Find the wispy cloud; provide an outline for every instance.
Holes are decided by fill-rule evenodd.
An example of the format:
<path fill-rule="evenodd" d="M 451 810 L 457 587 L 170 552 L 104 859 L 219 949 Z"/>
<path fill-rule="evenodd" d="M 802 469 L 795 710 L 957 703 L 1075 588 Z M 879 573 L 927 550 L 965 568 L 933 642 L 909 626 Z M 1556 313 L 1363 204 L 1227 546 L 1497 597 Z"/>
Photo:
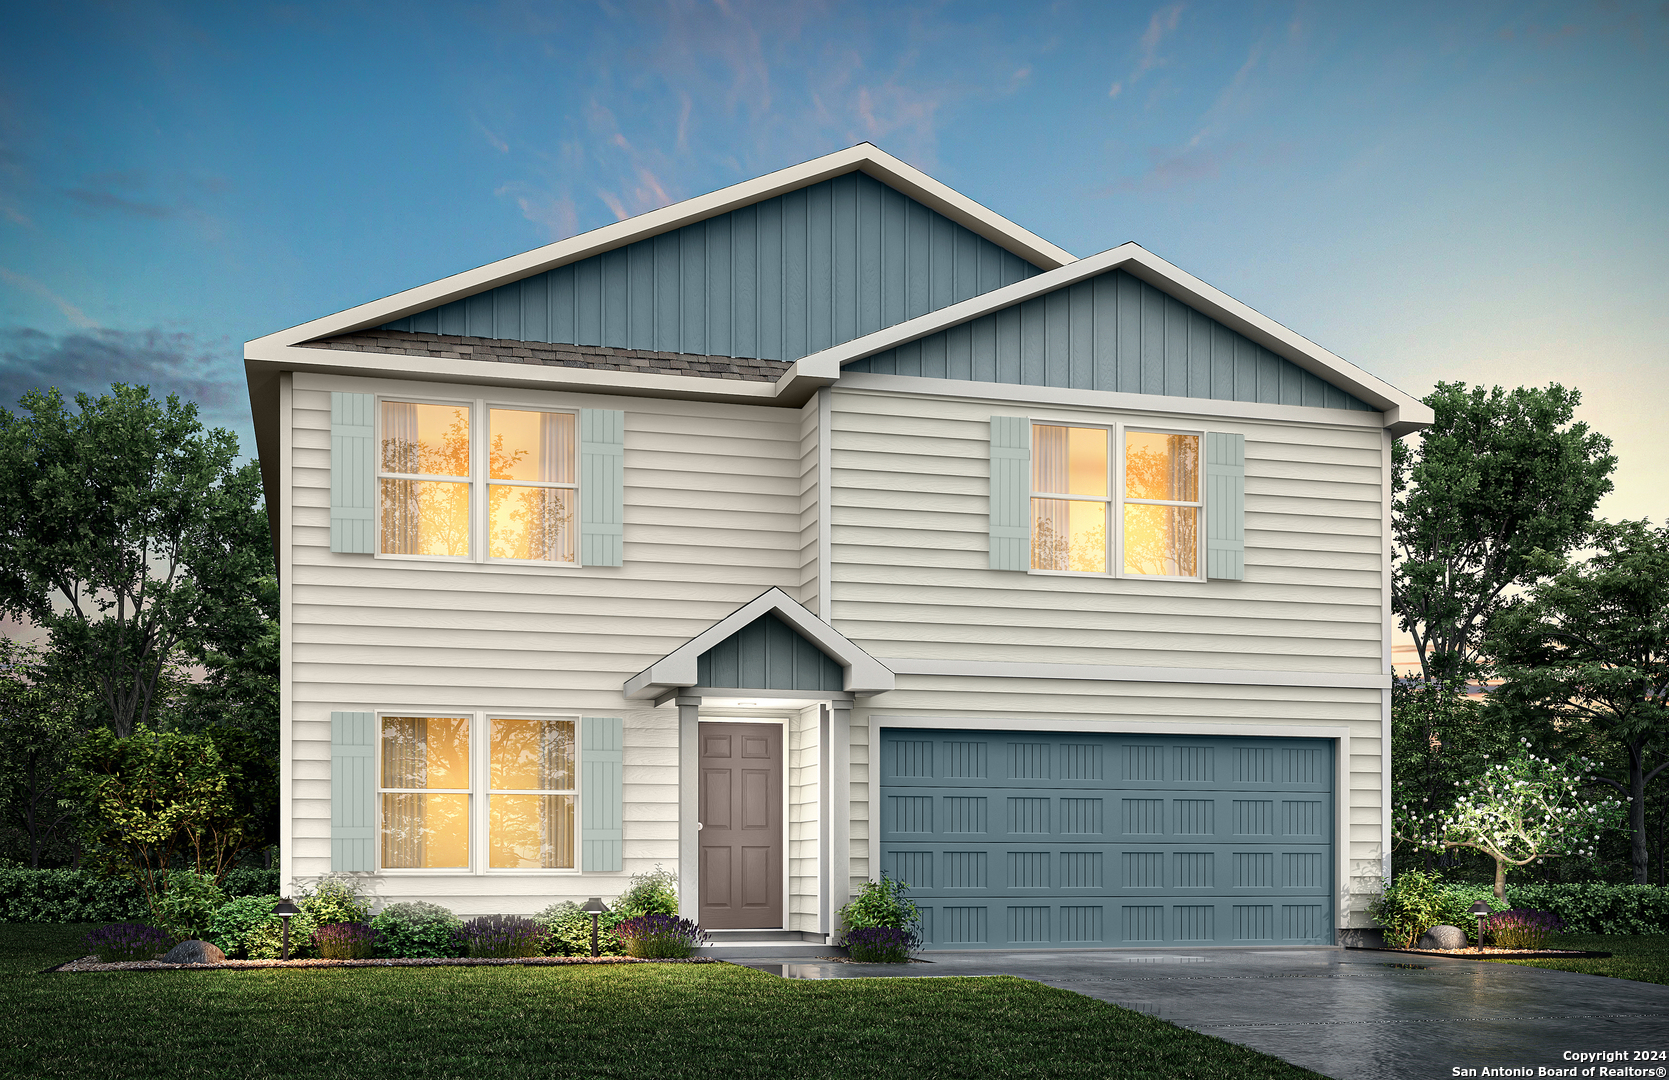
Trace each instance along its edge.
<path fill-rule="evenodd" d="M 4 267 L 0 267 L 0 279 L 16 288 L 33 294 L 47 300 L 59 309 L 72 324 L 82 328 L 93 328 L 97 324 L 78 307 L 32 278 Z"/>
<path fill-rule="evenodd" d="M 1139 42 L 1141 52 L 1134 68 L 1123 80 L 1112 83 L 1108 96 L 1116 99 L 1124 90 L 1134 87 L 1147 74 L 1160 67 L 1166 62 L 1159 52 L 1165 38 L 1176 30 L 1185 5 L 1179 2 L 1165 5 L 1153 12 Z"/>
<path fill-rule="evenodd" d="M 209 421 L 241 427 L 247 424 L 245 384 L 236 350 L 224 344 L 205 344 L 189 333 L 156 329 L 129 331 L 98 328 L 62 335 L 53 335 L 31 328 L 0 330 L 0 405 L 9 406 L 29 389 L 57 387 L 67 395 L 78 392 L 101 393 L 114 382 L 149 385 L 156 394 L 176 393 L 200 404 Z"/>
<path fill-rule="evenodd" d="M 473 125 L 491 147 L 501 153 L 509 153 L 510 147 L 504 139 L 488 127 L 477 117 L 472 115 L 470 119 Z"/>

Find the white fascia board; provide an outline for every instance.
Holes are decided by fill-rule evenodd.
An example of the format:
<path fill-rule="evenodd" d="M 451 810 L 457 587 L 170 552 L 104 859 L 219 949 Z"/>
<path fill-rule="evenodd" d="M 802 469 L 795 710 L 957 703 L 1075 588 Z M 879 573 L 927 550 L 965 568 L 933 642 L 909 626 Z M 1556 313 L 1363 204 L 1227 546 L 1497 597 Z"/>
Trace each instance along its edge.
<path fill-rule="evenodd" d="M 1051 269 L 1072 262 L 1074 256 L 866 142 L 852 147 L 451 276 L 252 340 L 249 346 L 290 345 L 376 326 L 604 252 L 854 171 L 860 171 L 920 201 L 1008 251 L 1035 264 Z"/>
<path fill-rule="evenodd" d="M 1114 269 L 1121 269 L 1212 318 L 1380 410 L 1383 424 L 1398 436 L 1430 425 L 1435 418 L 1429 407 L 1131 242 L 1095 255 L 802 358 L 777 380 L 782 393 L 800 393 L 800 382 L 825 385 L 839 377 L 843 366 Z"/>
<path fill-rule="evenodd" d="M 673 688 L 694 686 L 697 682 L 697 661 L 699 656 L 768 612 L 775 614 L 845 668 L 845 691 L 870 695 L 894 688 L 894 673 L 778 588 L 773 587 L 626 681 L 622 690 L 627 698 L 653 697 Z"/>
<path fill-rule="evenodd" d="M 305 371 L 360 376 L 591 393 L 616 393 L 775 406 L 780 405 L 776 384 L 761 380 L 718 379 L 589 368 L 519 364 L 343 350 L 252 342 L 246 348 L 246 368 L 252 373 L 260 370 Z"/>

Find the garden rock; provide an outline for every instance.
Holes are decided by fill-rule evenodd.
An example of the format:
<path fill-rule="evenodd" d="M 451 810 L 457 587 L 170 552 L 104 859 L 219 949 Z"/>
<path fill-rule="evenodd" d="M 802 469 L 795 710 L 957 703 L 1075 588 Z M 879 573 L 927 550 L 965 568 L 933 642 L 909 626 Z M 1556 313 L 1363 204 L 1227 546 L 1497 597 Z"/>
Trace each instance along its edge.
<path fill-rule="evenodd" d="M 1468 944 L 1466 933 L 1458 927 L 1450 925 L 1438 925 L 1427 930 L 1420 938 L 1415 947 L 1420 950 L 1448 950 L 1465 948 Z"/>
<path fill-rule="evenodd" d="M 209 942 L 198 940 L 186 940 L 176 945 L 160 958 L 162 962 L 173 964 L 216 964 L 224 962 L 226 958 L 224 952 L 217 946 Z"/>

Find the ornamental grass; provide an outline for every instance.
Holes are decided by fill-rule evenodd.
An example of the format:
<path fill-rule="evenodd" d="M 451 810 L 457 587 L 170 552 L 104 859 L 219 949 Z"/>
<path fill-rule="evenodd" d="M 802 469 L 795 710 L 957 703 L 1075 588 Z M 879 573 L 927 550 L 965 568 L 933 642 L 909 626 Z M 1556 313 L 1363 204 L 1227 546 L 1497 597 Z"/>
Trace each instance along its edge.
<path fill-rule="evenodd" d="M 1539 950 L 1546 948 L 1549 937 L 1566 929 L 1563 920 L 1548 912 L 1526 909 L 1513 909 L 1492 914 L 1486 922 L 1487 931 L 1497 947 Z"/>
<path fill-rule="evenodd" d="M 627 956 L 649 959 L 683 959 L 692 956 L 698 944 L 707 940 L 708 935 L 691 920 L 663 914 L 647 914 L 624 920 L 614 929 L 623 942 Z"/>
<path fill-rule="evenodd" d="M 87 934 L 84 940 L 85 946 L 105 963 L 152 960 L 166 952 L 175 944 L 175 938 L 166 932 L 148 924 L 132 922 L 120 922 L 106 925 Z"/>
<path fill-rule="evenodd" d="M 363 923 L 343 922 L 328 924 L 318 928 L 313 935 L 321 957 L 325 959 L 346 960 L 367 959 L 374 956 L 380 936 L 378 929 Z"/>
<path fill-rule="evenodd" d="M 503 958 L 535 957 L 542 954 L 548 938 L 546 929 L 531 919 L 520 916 L 493 915 L 477 917 L 464 923 L 459 933 L 468 955 L 472 957 Z"/>

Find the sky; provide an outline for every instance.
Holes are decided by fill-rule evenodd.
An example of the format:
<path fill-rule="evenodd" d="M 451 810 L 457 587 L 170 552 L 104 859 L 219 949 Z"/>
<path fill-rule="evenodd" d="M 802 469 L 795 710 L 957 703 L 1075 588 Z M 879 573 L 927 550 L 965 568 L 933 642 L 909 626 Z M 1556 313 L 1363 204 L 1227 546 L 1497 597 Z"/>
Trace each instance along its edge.
<path fill-rule="evenodd" d="M 1421 397 L 1439 380 L 1510 386 L 1562 382 L 1583 392 L 1579 417 L 1614 440 L 1620 462 L 1603 517 L 1669 516 L 1669 229 L 1669 2 L 1291 3 L 818 3 L 750 2 L 157 4 L 20 4 L 0 38 L 0 407 L 34 386 L 97 391 L 118 380 L 180 393 L 252 448 L 240 344 L 257 336 L 867 140 L 1080 257 L 1132 240 L 1405 391 Z"/>

